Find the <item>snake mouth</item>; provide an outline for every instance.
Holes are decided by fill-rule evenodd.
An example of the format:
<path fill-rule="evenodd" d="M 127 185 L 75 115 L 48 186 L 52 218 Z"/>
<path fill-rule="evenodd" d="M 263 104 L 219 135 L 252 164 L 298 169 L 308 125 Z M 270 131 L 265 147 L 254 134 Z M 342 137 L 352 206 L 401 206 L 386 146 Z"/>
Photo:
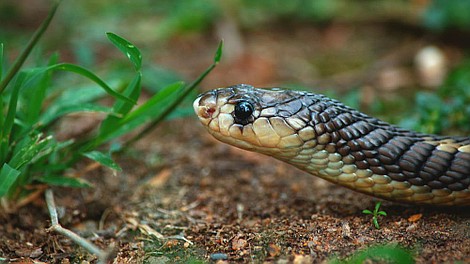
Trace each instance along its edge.
<path fill-rule="evenodd" d="M 217 111 L 217 107 L 214 96 L 208 96 L 207 94 L 203 94 L 196 98 L 194 102 L 193 103 L 193 107 L 196 114 L 202 123 L 206 125 L 218 114 Z"/>

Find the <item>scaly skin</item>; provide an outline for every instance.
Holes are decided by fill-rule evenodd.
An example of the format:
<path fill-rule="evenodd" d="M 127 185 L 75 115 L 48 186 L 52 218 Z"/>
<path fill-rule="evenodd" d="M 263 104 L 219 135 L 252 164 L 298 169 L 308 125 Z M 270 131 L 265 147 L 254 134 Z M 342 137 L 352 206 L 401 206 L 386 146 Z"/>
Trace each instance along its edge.
<path fill-rule="evenodd" d="M 364 114 L 322 95 L 304 92 L 275 89 L 270 90 L 258 89 L 248 85 L 237 85 L 232 87 L 217 89 L 200 95 L 194 102 L 194 109 L 201 122 L 214 137 L 221 141 L 240 148 L 269 155 L 286 162 L 314 175 L 356 191 L 391 201 L 420 204 L 445 205 L 470 205 L 470 137 L 447 137 L 423 134 L 403 129 Z"/>

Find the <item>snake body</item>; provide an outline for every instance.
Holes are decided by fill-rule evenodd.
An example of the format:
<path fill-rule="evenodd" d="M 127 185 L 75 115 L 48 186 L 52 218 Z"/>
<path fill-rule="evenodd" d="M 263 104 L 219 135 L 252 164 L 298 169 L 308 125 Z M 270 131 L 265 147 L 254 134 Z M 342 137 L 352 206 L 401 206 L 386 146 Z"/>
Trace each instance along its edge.
<path fill-rule="evenodd" d="M 201 122 L 214 137 L 221 141 L 243 149 L 265 154 L 286 162 L 314 175 L 356 191 L 391 201 L 420 204 L 445 205 L 470 205 L 470 138 L 429 135 L 408 130 L 392 125 L 346 106 L 340 102 L 319 94 L 274 88 L 269 90 L 255 88 L 249 85 L 241 84 L 207 92 L 199 96 L 194 102 L 194 109 Z"/>

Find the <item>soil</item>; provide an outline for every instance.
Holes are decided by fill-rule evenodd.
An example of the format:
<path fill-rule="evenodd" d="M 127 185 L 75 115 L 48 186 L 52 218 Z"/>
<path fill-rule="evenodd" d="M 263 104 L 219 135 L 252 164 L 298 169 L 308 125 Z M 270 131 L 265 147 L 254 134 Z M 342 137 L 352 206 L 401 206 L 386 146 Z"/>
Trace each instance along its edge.
<path fill-rule="evenodd" d="M 206 133 L 195 117 L 164 122 L 151 134 L 142 139 L 131 149 L 116 158 L 124 172 L 117 173 L 84 161 L 72 171 L 94 184 L 93 189 L 54 189 L 56 202 L 59 208 L 60 222 L 64 227 L 71 229 L 103 249 L 113 249 L 114 263 L 235 262 L 311 263 L 324 262 L 336 257 L 344 258 L 375 245 L 399 246 L 405 248 L 417 263 L 470 262 L 470 207 L 451 208 L 418 207 L 383 201 L 381 208 L 388 216 L 378 218 L 380 229 L 374 227 L 371 216 L 361 213 L 365 209 L 372 210 L 378 200 L 326 182 L 274 159 L 234 148 L 216 141 Z M 357 29 L 336 25 L 321 31 L 299 27 L 293 31 L 252 32 L 245 36 L 247 52 L 221 66 L 205 82 L 205 87 L 215 87 L 242 82 L 261 85 L 268 85 L 288 81 L 314 85 L 320 83 L 340 87 L 352 87 L 355 81 L 367 79 L 380 88 L 380 70 L 386 65 L 394 69 L 398 61 L 409 63 L 410 46 L 413 52 L 422 45 L 419 38 L 408 42 L 409 36 L 401 35 L 399 40 L 388 36 L 389 32 L 369 28 L 359 35 Z M 45 203 L 40 196 L 11 214 L 0 210 L 0 260 L 16 263 L 82 263 L 97 262 L 95 258 L 63 236 L 47 231 L 51 221 Z M 158 63 L 176 68 L 188 76 L 197 76 L 210 61 L 216 41 L 212 38 L 191 37 L 170 43 L 165 56 L 159 56 Z M 364 67 L 374 71 L 355 71 L 329 78 L 305 66 L 305 54 L 330 62 L 332 57 L 367 57 L 359 63 L 367 64 L 380 58 L 387 58 L 374 66 Z M 363 52 L 374 50 L 387 50 L 394 45 L 402 47 L 389 52 L 363 56 Z M 329 66 L 333 68 L 345 65 L 344 61 Z M 367 39 L 358 41 L 356 35 L 364 37 L 368 35 Z M 374 91 L 377 96 L 385 92 L 379 89 Z"/>
<path fill-rule="evenodd" d="M 389 215 L 379 219 L 380 229 L 374 227 L 371 216 L 362 213 L 363 209 L 373 209 L 376 199 L 328 183 L 271 158 L 248 152 L 217 142 L 208 135 L 194 118 L 166 122 L 153 134 L 138 142 L 135 148 L 118 159 L 124 170 L 118 174 L 96 166 L 85 177 L 96 184 L 95 188 L 79 190 L 56 189 L 56 202 L 61 210 L 61 224 L 77 232 L 104 249 L 113 246 L 117 253 L 113 263 L 137 263 L 145 260 L 149 263 L 171 263 L 177 261 L 186 262 L 192 260 L 215 261 L 218 257 L 228 261 L 255 262 L 269 261 L 305 263 L 325 261 L 335 256 L 346 257 L 358 250 L 379 244 L 395 244 L 406 248 L 418 263 L 470 262 L 470 212 L 468 208 L 440 209 L 401 205 L 383 201 L 381 209 Z M 37 261 L 65 263 L 96 260 L 62 236 L 46 231 L 50 223 L 44 203 L 39 199 L 36 203 L 20 209 L 17 214 L 2 215 L 0 219 L 0 255 L 13 262 L 30 263 Z M 82 164 L 81 170 L 86 171 L 90 164 Z"/>

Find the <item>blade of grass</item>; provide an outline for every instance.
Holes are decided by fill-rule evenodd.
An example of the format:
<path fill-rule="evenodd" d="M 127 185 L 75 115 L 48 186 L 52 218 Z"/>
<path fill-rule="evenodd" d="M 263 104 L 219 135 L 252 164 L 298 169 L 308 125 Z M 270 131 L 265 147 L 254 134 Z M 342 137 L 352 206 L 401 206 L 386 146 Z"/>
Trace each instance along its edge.
<path fill-rule="evenodd" d="M 220 41 L 214 57 L 214 63 L 208 67 L 194 82 L 189 85 L 185 87 L 178 97 L 169 105 L 165 109 L 160 115 L 156 116 L 153 122 L 152 122 L 139 133 L 128 141 L 126 142 L 125 147 L 129 146 L 139 139 L 143 137 L 153 130 L 155 126 L 157 126 L 161 121 L 165 119 L 172 110 L 195 88 L 219 63 L 222 55 L 223 47 L 223 41 Z"/>
<path fill-rule="evenodd" d="M 67 187 L 81 188 L 85 188 L 92 187 L 92 184 L 84 179 L 79 178 L 75 178 L 63 176 L 46 176 L 39 178 L 38 181 L 45 183 L 49 185 Z"/>
<path fill-rule="evenodd" d="M 4 44 L 2 43 L 0 43 L 0 81 L 2 80 L 3 74 L 3 62 L 4 48 Z"/>
<path fill-rule="evenodd" d="M 182 88 L 185 82 L 178 82 L 168 86 L 164 88 L 159 92 L 153 96 L 143 104 L 133 111 L 127 115 L 122 119 L 122 123 L 127 123 L 138 118 L 142 118 L 144 117 L 149 118 L 153 118 L 154 114 L 158 116 L 158 110 L 163 110 L 160 104 L 160 102 L 169 97 Z"/>
<path fill-rule="evenodd" d="M 0 93 L 0 164 L 1 164 L 5 163 L 5 159 L 2 149 L 1 151 L 2 147 L 3 137 L 4 139 L 3 131 L 4 123 L 5 120 L 4 115 L 4 106 L 3 95 L 4 94 Z M 0 42 L 0 81 L 2 80 L 3 74 L 3 58 L 4 44 Z"/>
<path fill-rule="evenodd" d="M 48 67 L 47 70 L 60 70 L 72 72 L 76 73 L 85 77 L 93 81 L 100 86 L 110 95 L 114 97 L 128 102 L 132 104 L 136 104 L 136 101 L 129 98 L 115 91 L 96 75 L 90 71 L 84 68 L 77 65 L 66 63 L 60 63 Z"/>
<path fill-rule="evenodd" d="M 12 94 L 10 96 L 10 100 L 5 120 L 4 121 L 4 126 L 0 128 L 2 131 L 0 141 L 0 158 L 4 161 L 7 157 L 8 149 L 11 139 L 11 132 L 14 124 L 14 120 L 16 115 L 19 92 L 22 85 L 26 77 L 26 73 L 21 73 L 16 80 L 13 90 Z"/>
<path fill-rule="evenodd" d="M 12 158 L 9 163 L 13 168 L 19 169 L 26 164 L 39 157 L 38 154 L 43 151 L 47 152 L 46 149 L 53 140 L 52 136 L 44 137 L 46 138 L 41 138 L 42 134 L 38 134 L 24 146 L 23 146 L 16 151 L 15 150 L 15 154 Z"/>
<path fill-rule="evenodd" d="M 50 86 L 51 80 L 51 76 L 52 76 L 51 72 L 45 71 L 41 75 L 36 85 L 33 86 L 31 90 L 24 94 L 29 98 L 25 99 L 28 101 L 27 107 L 27 111 L 25 115 L 25 122 L 31 126 L 36 123 L 37 123 L 39 118 L 41 114 L 41 109 L 43 105 L 44 101 L 46 97 L 46 89 Z M 56 64 L 59 56 L 55 54 L 49 58 L 48 66 Z"/>
<path fill-rule="evenodd" d="M 109 40 L 122 52 L 123 52 L 134 65 L 136 71 L 139 72 L 141 71 L 142 61 L 142 57 L 140 52 L 138 48 L 131 43 L 125 39 L 113 33 L 109 32 L 106 33 L 106 34 Z"/>
<path fill-rule="evenodd" d="M 7 73 L 5 77 L 0 83 L 0 93 L 1 95 L 9 83 L 20 69 L 23 64 L 29 55 L 36 44 L 47 29 L 56 12 L 61 0 L 56 0 L 49 12 L 48 16 L 46 18 L 40 26 L 35 32 L 25 48 L 18 57 L 13 64 L 13 65 Z"/>
<path fill-rule="evenodd" d="M 59 108 L 55 108 L 54 111 L 50 111 L 46 113 L 41 116 L 39 122 L 41 126 L 47 126 L 59 118 L 65 115 L 73 113 L 82 112 L 87 112 L 102 113 L 118 117 L 121 116 L 108 107 L 86 103 L 82 104 L 76 105 L 69 105 L 63 106 Z"/>
<path fill-rule="evenodd" d="M 108 116 L 102 123 L 100 127 L 100 131 L 97 140 L 103 135 L 107 134 L 112 133 L 112 131 L 118 128 L 117 125 L 119 122 L 120 118 L 113 116 Z M 140 95 L 141 91 L 141 76 L 139 72 L 128 86 L 126 90 L 126 95 L 133 99 L 137 100 Z M 131 110 L 134 105 L 127 103 L 128 102 L 117 101 L 113 107 L 113 111 L 121 116 L 125 115 Z"/>
<path fill-rule="evenodd" d="M 3 129 L 5 120 L 4 113 L 4 105 L 3 96 L 4 95 L 0 94 L 0 135 L 0 164 L 2 164 L 5 162 L 5 158 L 7 157 L 3 156 L 7 153 L 2 150 L 4 142 L 4 136 Z"/>
<path fill-rule="evenodd" d="M 166 110 L 166 105 L 170 104 L 175 96 L 174 96 L 178 91 L 180 87 L 184 84 L 181 82 L 166 87 L 146 102 L 130 113 L 122 119 L 118 120 L 119 122 L 116 123 L 114 129 L 110 130 L 106 133 L 101 133 L 95 141 L 93 145 L 87 147 L 82 149 L 82 151 L 86 151 L 108 141 L 128 133 L 140 126 L 151 120 L 162 111 Z"/>
<path fill-rule="evenodd" d="M 96 100 L 100 98 L 105 94 L 104 90 L 98 89 L 93 85 L 89 86 L 66 88 L 66 90 L 60 93 L 60 95 L 48 105 L 48 107 L 44 110 L 45 114 L 49 112 L 54 112 L 58 109 L 72 105 L 77 105 L 89 103 Z"/>
<path fill-rule="evenodd" d="M 13 168 L 6 163 L 4 163 L 1 170 L 0 171 L 0 197 L 2 197 L 6 195 L 9 191 L 11 187 L 14 183 L 20 174 L 20 171 L 17 170 Z"/>
<path fill-rule="evenodd" d="M 92 152 L 83 153 L 82 155 L 99 163 L 114 170 L 121 171 L 122 171 L 118 164 L 117 164 L 112 160 L 111 156 L 98 151 L 90 151 Z"/>
<path fill-rule="evenodd" d="M 136 70 L 137 74 L 132 81 L 128 86 L 125 91 L 125 95 L 136 101 L 140 97 L 141 91 L 141 84 L 142 72 L 141 74 L 142 57 L 140 51 L 131 43 L 125 39 L 113 33 L 109 32 L 106 33 L 108 38 L 123 54 L 127 56 L 129 60 L 133 63 Z M 109 116 L 102 122 L 99 134 L 94 144 L 101 144 L 99 139 L 104 137 L 103 136 L 111 133 L 115 130 L 119 128 L 118 125 L 121 119 L 114 116 Z M 117 101 L 113 106 L 113 110 L 117 113 L 123 116 L 127 114 L 135 106 L 125 102 L 121 101 Z"/>

